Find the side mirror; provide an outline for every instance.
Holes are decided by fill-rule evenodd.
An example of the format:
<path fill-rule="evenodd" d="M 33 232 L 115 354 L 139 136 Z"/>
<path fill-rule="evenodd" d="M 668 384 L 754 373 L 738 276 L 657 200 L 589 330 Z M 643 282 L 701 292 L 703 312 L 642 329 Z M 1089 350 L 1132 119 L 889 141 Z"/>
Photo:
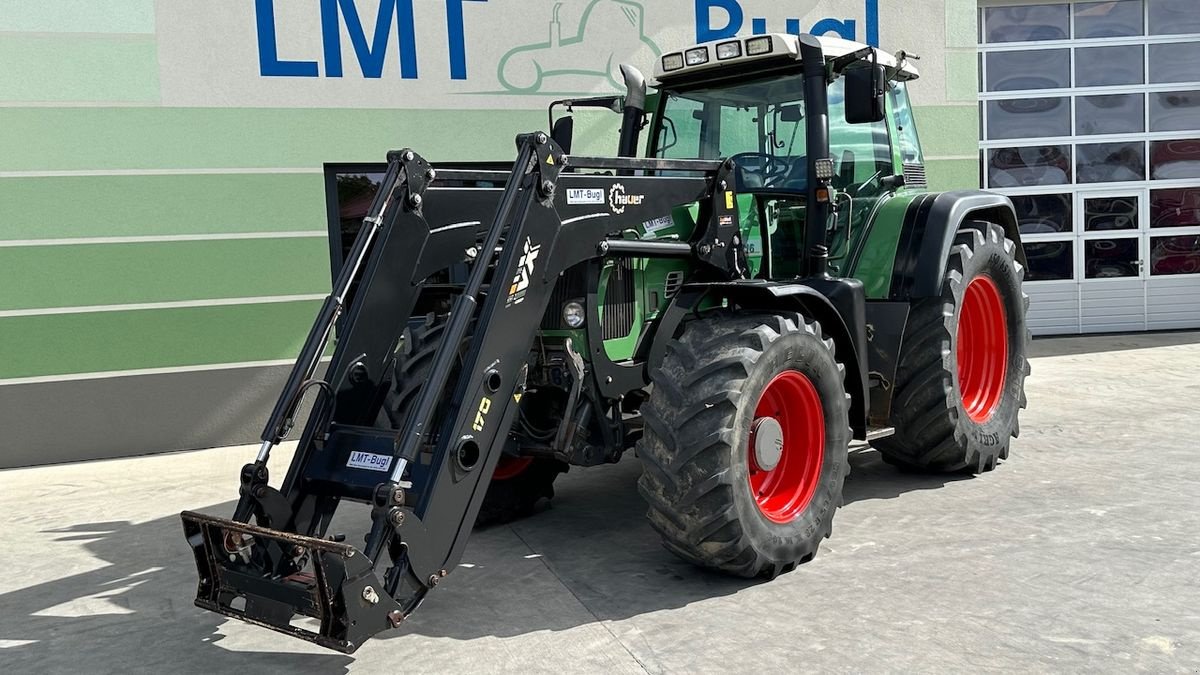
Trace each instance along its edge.
<path fill-rule="evenodd" d="M 562 149 L 564 153 L 570 154 L 573 135 L 573 118 L 570 114 L 560 118 L 554 122 L 551 132 L 551 137 Z"/>
<path fill-rule="evenodd" d="M 798 104 L 782 105 L 779 110 L 779 118 L 781 122 L 790 123 L 797 123 L 803 120 L 804 114 L 803 108 Z"/>
<path fill-rule="evenodd" d="M 877 123 L 884 120 L 886 80 L 886 74 L 883 66 L 872 65 L 844 70 L 845 86 L 845 119 L 848 124 Z"/>

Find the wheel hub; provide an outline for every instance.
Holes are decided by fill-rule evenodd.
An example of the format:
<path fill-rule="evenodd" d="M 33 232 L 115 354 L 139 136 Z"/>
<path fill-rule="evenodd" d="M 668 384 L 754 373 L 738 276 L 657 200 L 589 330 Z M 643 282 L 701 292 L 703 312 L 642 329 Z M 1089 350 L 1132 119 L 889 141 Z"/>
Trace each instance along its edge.
<path fill-rule="evenodd" d="M 787 370 L 776 375 L 763 391 L 756 406 L 747 449 L 748 483 L 757 507 L 766 518 L 777 523 L 789 523 L 802 515 L 817 491 L 824 463 L 825 433 L 824 411 L 820 395 L 813 383 L 805 374 L 795 370 Z"/>
<path fill-rule="evenodd" d="M 778 420 L 773 417 L 759 417 L 753 423 L 751 429 L 752 438 L 751 445 L 753 452 L 752 457 L 753 465 L 763 471 L 772 471 L 777 467 L 782 456 L 784 444 L 783 429 Z"/>
<path fill-rule="evenodd" d="M 983 424 L 992 418 L 1002 399 L 1007 372 L 1008 350 L 1008 337 L 1005 307 L 997 285 L 990 277 L 981 275 L 972 279 L 965 288 L 959 311 L 956 342 L 959 389 L 964 411 L 974 423 Z"/>
<path fill-rule="evenodd" d="M 524 472 L 533 462 L 533 457 L 515 457 L 503 454 L 498 462 L 493 474 L 492 479 L 497 481 L 508 480 L 516 477 Z"/>

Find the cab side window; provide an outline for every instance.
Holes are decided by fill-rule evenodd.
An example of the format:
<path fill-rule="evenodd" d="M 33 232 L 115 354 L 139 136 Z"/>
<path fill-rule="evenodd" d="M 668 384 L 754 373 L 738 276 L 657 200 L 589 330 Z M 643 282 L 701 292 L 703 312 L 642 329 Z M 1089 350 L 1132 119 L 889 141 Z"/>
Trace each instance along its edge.
<path fill-rule="evenodd" d="M 890 102 L 896 122 L 898 134 L 898 146 L 903 164 L 923 164 L 923 159 L 915 122 L 905 82 L 894 82 L 889 91 Z"/>
<path fill-rule="evenodd" d="M 700 101 L 679 97 L 672 95 L 672 115 L 680 119 L 664 119 L 661 127 L 657 153 L 659 157 L 675 159 L 692 159 L 704 157 L 701 151 L 701 125 L 696 122 L 702 114 L 704 106 Z"/>

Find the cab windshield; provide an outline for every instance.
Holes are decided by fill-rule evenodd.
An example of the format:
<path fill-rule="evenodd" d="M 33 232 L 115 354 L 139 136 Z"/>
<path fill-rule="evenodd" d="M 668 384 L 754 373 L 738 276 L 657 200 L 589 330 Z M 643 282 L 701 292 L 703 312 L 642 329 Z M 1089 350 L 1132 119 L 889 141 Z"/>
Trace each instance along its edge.
<path fill-rule="evenodd" d="M 658 157 L 680 159 L 710 159 L 733 158 L 738 167 L 737 182 L 739 192 L 764 189 L 803 193 L 807 184 L 807 164 L 803 78 L 792 75 L 759 80 L 713 88 L 667 93 L 658 145 Z"/>

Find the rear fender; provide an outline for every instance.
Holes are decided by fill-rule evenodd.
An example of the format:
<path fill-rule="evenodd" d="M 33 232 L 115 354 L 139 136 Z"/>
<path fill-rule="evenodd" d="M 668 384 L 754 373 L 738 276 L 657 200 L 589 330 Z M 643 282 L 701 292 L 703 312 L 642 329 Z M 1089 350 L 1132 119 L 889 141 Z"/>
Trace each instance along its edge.
<path fill-rule="evenodd" d="M 841 279 L 810 279 L 788 282 L 752 280 L 696 284 L 687 284 L 677 298 L 698 307 L 703 299 L 723 298 L 739 308 L 779 311 L 795 311 L 820 323 L 825 336 L 834 339 L 837 359 L 846 367 L 845 380 L 847 393 L 851 396 L 850 423 L 855 439 L 866 439 L 868 398 L 866 371 L 861 357 L 866 353 L 865 300 L 862 284 L 858 279 Z M 668 338 L 673 331 L 668 330 L 663 334 Z"/>
<path fill-rule="evenodd" d="M 964 190 L 926 194 L 914 200 L 907 208 L 896 253 L 890 289 L 889 300 L 909 300 L 939 296 L 946 265 L 958 229 L 968 220 L 982 220 L 998 224 L 1004 229 L 1006 237 L 1017 243 L 1016 254 L 1018 262 L 1024 266 L 1026 262 L 1024 251 L 1020 244 L 1020 233 L 1014 208 L 1009 197 L 981 190 Z"/>

